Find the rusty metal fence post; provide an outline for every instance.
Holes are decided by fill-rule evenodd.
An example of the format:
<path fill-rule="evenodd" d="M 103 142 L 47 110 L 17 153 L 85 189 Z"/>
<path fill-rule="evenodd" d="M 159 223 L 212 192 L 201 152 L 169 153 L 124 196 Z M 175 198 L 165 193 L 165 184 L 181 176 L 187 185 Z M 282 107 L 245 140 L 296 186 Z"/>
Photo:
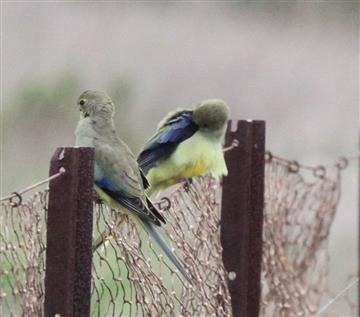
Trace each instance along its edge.
<path fill-rule="evenodd" d="M 231 298 L 233 313 L 233 317 L 254 317 L 259 315 L 260 304 L 261 286 L 262 234 L 264 198 L 264 166 L 265 144 L 265 121 L 248 121 L 242 120 L 237 122 L 237 131 L 231 131 L 231 121 L 226 134 L 225 146 L 230 146 L 235 138 L 239 141 L 239 145 L 225 154 L 229 175 L 223 179 L 221 226 L 221 241 L 223 248 L 223 259 L 225 267 L 229 274 L 228 282 Z"/>
<path fill-rule="evenodd" d="M 88 317 L 90 313 L 91 267 L 92 253 L 91 249 L 92 239 L 92 224 L 93 220 L 92 211 L 94 160 L 94 150 L 90 148 L 58 148 L 52 158 L 50 168 L 50 175 L 57 173 L 60 168 L 65 168 L 65 173 L 60 177 L 51 181 L 49 187 L 49 195 L 47 231 L 46 269 L 45 282 L 45 302 L 44 307 L 45 317 L 55 316 L 70 317 Z"/>

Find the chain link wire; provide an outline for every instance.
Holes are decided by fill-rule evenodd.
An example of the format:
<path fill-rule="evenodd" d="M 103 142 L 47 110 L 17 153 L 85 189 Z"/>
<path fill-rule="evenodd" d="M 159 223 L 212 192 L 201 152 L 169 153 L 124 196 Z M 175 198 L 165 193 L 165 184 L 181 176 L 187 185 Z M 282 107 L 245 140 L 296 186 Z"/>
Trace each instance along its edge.
<path fill-rule="evenodd" d="M 261 316 L 313 316 L 321 309 L 322 299 L 336 296 L 328 289 L 329 259 L 328 244 L 331 226 L 334 219 L 341 194 L 341 173 L 351 161 L 359 157 L 341 158 L 334 163 L 314 167 L 303 165 L 295 161 L 290 161 L 273 155 L 267 151 L 265 170 L 265 197 L 262 274 L 262 291 Z M 340 300 L 345 301 L 349 316 L 356 316 L 356 304 L 344 295 Z M 329 308 L 328 315 L 333 316 Z M 327 316 L 326 312 L 321 316 Z"/>
<path fill-rule="evenodd" d="M 93 234 L 95 239 L 105 231 L 113 236 L 93 254 L 91 308 L 91 316 L 231 316 L 231 303 L 227 283 L 227 275 L 223 266 L 220 239 L 220 187 L 215 180 L 209 177 L 194 178 L 192 185 L 179 187 L 157 203 L 168 222 L 163 226 L 162 234 L 184 264 L 194 283 L 187 283 L 162 254 L 142 228 L 135 224 L 123 213 L 94 202 L 94 221 Z M 349 159 L 343 158 L 332 164 L 319 167 L 311 167 L 277 157 L 268 152 L 266 156 L 263 260 L 262 269 L 262 287 L 261 316 L 311 316 L 321 309 L 321 300 L 325 297 L 334 297 L 327 285 L 329 257 L 328 250 L 328 240 L 341 192 L 341 172 L 349 163 Z M 25 201 L 21 194 L 15 193 L 1 199 L 0 221 L 2 225 L 0 233 L 0 304 L 2 316 L 41 316 L 43 312 L 48 191 L 44 190 L 34 194 Z M 344 295 L 339 300 L 343 300 L 355 316 L 356 304 Z M 326 311 L 331 315 L 331 307 Z"/>
<path fill-rule="evenodd" d="M 13 201 L 9 200 L 0 202 L 1 209 L 0 216 L 1 229 L 0 232 L 0 307 L 2 316 L 22 316 L 37 317 L 43 315 L 44 284 L 45 268 L 46 232 L 46 221 L 48 197 L 48 191 L 46 190 L 34 194 L 20 205 L 14 205 Z"/>
<path fill-rule="evenodd" d="M 191 186 L 185 189 L 181 187 L 167 197 L 170 203 L 167 210 L 162 210 L 162 214 L 167 220 L 167 224 L 162 232 L 180 259 L 182 259 L 193 281 L 192 285 L 185 281 L 167 260 L 163 256 L 147 234 L 132 222 L 124 214 L 101 205 L 95 208 L 94 235 L 100 235 L 106 227 L 113 238 L 109 240 L 95 252 L 93 260 L 94 269 L 93 274 L 92 316 L 231 316 L 230 296 L 227 288 L 224 268 L 222 263 L 220 237 L 220 209 L 217 184 L 211 177 L 202 177 L 193 181 Z"/>

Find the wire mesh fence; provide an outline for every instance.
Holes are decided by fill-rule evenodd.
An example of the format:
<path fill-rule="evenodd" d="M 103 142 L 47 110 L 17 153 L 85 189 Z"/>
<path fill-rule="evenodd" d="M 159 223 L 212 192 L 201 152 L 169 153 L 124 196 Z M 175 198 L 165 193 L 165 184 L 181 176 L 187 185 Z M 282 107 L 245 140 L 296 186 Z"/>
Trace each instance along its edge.
<path fill-rule="evenodd" d="M 0 304 L 2 316 L 42 316 L 43 310 L 44 286 L 46 239 L 46 222 L 48 195 L 48 191 L 46 190 L 34 194 L 20 205 L 11 201 L 1 201 L 0 221 L 1 225 L 0 236 Z"/>
<path fill-rule="evenodd" d="M 185 281 L 165 258 L 142 229 L 136 225 L 124 214 L 100 204 L 94 203 L 94 218 L 93 235 L 95 240 L 104 230 L 112 236 L 105 244 L 94 252 L 92 270 L 91 316 L 232 316 L 231 303 L 227 283 L 228 275 L 223 266 L 220 238 L 220 204 L 221 186 L 209 176 L 195 179 L 189 188 L 180 187 L 159 202 L 160 210 L 167 220 L 162 233 L 182 261 L 194 281 L 192 285 Z M 327 284 L 329 256 L 327 246 L 331 227 L 339 200 L 341 189 L 341 172 L 346 165 L 344 160 L 337 162 L 333 168 L 309 168 L 294 162 L 280 159 L 268 153 L 266 159 L 261 316 L 311 316 L 320 310 L 322 298 L 330 294 Z M 47 203 L 49 191 L 45 190 L 31 196 L 20 205 L 9 200 L 1 201 L 0 293 L 1 316 L 39 316 L 43 315 Z M 354 303 L 348 302 L 349 316 L 355 316 Z M 331 308 L 321 316 L 331 315 Z"/>
<path fill-rule="evenodd" d="M 160 253 L 147 234 L 133 223 L 124 215 L 101 205 L 95 208 L 95 236 L 101 234 L 105 228 L 113 236 L 101 247 L 95 253 L 93 259 L 93 275 L 92 314 L 97 316 L 231 316 L 230 296 L 227 290 L 225 272 L 221 258 L 219 197 L 216 197 L 218 184 L 211 177 L 197 178 L 187 190 L 180 188 L 169 195 L 166 202 L 167 208 L 161 212 L 167 220 L 168 225 L 164 227 L 163 234 L 177 254 L 183 261 L 193 281 L 193 285 L 189 284 L 176 272 L 172 266 Z"/>
<path fill-rule="evenodd" d="M 323 296 L 328 292 L 327 279 L 329 262 L 328 243 L 331 225 L 333 222 L 340 196 L 341 185 L 340 181 L 341 171 L 345 166 L 344 160 L 337 162 L 335 168 L 326 169 L 322 166 L 313 168 L 302 166 L 296 162 L 292 162 L 277 158 L 267 153 L 265 187 L 264 238 L 263 236 L 262 312 L 263 316 L 313 316 L 319 310 Z"/>

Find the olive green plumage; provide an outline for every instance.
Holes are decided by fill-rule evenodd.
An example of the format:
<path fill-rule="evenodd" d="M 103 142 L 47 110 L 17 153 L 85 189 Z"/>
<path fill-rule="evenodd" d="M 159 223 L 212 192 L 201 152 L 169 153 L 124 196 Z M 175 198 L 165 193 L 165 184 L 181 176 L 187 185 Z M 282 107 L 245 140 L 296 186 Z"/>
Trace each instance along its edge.
<path fill-rule="evenodd" d="M 141 224 L 186 279 L 190 281 L 183 266 L 173 253 L 157 230 L 156 226 L 160 226 L 165 220 L 146 195 L 145 189 L 148 185 L 148 182 L 140 169 L 133 154 L 129 148 L 118 136 L 116 132 L 113 120 L 114 112 L 114 105 L 110 98 L 105 92 L 91 91 L 86 91 L 78 98 L 78 104 L 81 113 L 79 122 L 75 132 L 77 146 L 94 147 L 95 151 L 95 189 L 106 204 L 119 209 L 125 212 L 136 222 Z M 100 241 L 94 243 L 94 250 L 104 242 L 104 235 L 101 235 Z"/>
<path fill-rule="evenodd" d="M 230 112 L 229 108 L 225 102 L 219 99 L 210 99 L 203 101 L 192 110 L 179 110 L 170 113 L 159 123 L 156 133 L 145 144 L 138 157 L 139 164 L 145 173 L 150 183 L 150 188 L 148 194 L 153 195 L 166 188 L 172 185 L 190 178 L 201 175 L 210 174 L 215 177 L 220 177 L 227 174 L 227 169 L 222 148 L 222 144 Z"/>

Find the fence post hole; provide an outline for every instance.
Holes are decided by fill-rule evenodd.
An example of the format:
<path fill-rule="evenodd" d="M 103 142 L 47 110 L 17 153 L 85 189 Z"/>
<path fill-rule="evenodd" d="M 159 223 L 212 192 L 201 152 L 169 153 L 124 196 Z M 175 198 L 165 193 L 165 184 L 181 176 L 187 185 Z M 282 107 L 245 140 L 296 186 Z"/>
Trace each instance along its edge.
<path fill-rule="evenodd" d="M 90 148 L 58 148 L 52 158 L 50 168 L 50 175 L 58 173 L 61 168 L 65 168 L 65 174 L 51 181 L 49 187 L 49 196 L 47 228 L 46 270 L 45 281 L 45 301 L 44 305 L 45 317 L 55 316 L 68 317 L 81 317 L 90 315 L 91 267 L 92 253 L 91 249 L 92 239 L 92 223 L 93 219 L 92 210 L 94 174 L 94 150 Z"/>
<path fill-rule="evenodd" d="M 261 288 L 262 234 L 264 198 L 264 171 L 265 139 L 265 121 L 250 121 L 242 120 L 237 122 L 237 131 L 232 131 L 230 122 L 226 133 L 225 146 L 230 146 L 235 138 L 239 141 L 238 146 L 225 153 L 226 162 L 230 174 L 223 179 L 221 222 L 221 241 L 223 249 L 223 259 L 225 268 L 229 274 L 228 281 L 234 317 L 252 317 L 259 316 Z"/>

